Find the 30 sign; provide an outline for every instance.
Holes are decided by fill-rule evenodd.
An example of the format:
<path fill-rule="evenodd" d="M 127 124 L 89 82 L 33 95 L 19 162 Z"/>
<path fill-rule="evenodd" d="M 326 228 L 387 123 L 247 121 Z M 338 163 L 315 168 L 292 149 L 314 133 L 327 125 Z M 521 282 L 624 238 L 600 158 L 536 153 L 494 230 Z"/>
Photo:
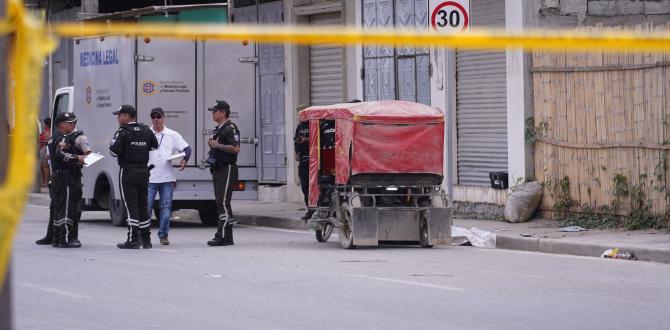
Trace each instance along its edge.
<path fill-rule="evenodd" d="M 440 32 L 449 33 L 454 33 L 466 31 L 469 27 L 470 19 L 470 9 L 469 0 L 452 0 L 448 1 L 444 0 L 430 0 L 429 6 L 430 18 L 430 23 L 432 28 Z"/>

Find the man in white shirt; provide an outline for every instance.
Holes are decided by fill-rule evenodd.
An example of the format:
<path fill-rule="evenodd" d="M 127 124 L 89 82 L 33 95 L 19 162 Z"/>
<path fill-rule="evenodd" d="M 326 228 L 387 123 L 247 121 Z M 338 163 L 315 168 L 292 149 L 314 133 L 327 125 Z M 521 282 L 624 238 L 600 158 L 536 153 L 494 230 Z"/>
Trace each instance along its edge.
<path fill-rule="evenodd" d="M 159 205 L 160 211 L 158 215 L 160 227 L 158 232 L 159 240 L 162 245 L 169 245 L 168 235 L 170 218 L 172 209 L 172 204 L 173 190 L 176 184 L 176 178 L 173 169 L 171 156 L 176 153 L 184 152 L 185 156 L 181 159 L 180 164 L 179 171 L 183 171 L 191 155 L 192 151 L 190 147 L 179 133 L 166 127 L 165 126 L 165 116 L 162 108 L 158 107 L 151 110 L 150 115 L 152 124 L 151 128 L 159 144 L 158 149 L 151 151 L 149 157 L 150 176 L 148 194 L 148 213 L 151 214 L 155 198 L 157 192 L 159 195 Z"/>

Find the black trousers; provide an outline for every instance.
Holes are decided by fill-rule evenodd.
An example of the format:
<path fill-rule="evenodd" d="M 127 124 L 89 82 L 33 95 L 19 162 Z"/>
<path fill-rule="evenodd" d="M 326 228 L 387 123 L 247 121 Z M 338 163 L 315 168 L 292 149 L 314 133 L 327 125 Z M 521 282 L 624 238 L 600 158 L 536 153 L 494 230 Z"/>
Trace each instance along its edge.
<path fill-rule="evenodd" d="M 149 171 L 147 167 L 137 168 L 129 168 L 121 168 L 119 181 L 121 186 L 121 196 L 125 206 L 128 216 L 128 226 L 129 240 L 134 238 L 138 231 L 144 236 L 150 234 L 150 220 L 147 205 L 148 188 L 149 178 Z"/>
<path fill-rule="evenodd" d="M 78 226 L 81 216 L 81 206 L 80 202 L 82 197 L 82 189 L 81 172 L 77 171 L 57 170 L 52 177 L 52 185 L 53 193 L 51 194 L 53 199 L 53 225 L 56 232 L 63 233 L 67 233 L 68 240 L 78 238 Z"/>
<path fill-rule="evenodd" d="M 305 205 L 308 205 L 309 187 L 309 156 L 301 156 L 298 169 L 299 169 L 299 175 L 300 183 L 304 198 Z"/>
<path fill-rule="evenodd" d="M 226 225 L 233 216 L 232 208 L 230 203 L 234 189 L 237 185 L 238 179 L 238 168 L 236 164 L 228 164 L 212 171 L 213 181 L 215 196 L 215 200 L 219 217 L 219 221 L 223 221 Z"/>

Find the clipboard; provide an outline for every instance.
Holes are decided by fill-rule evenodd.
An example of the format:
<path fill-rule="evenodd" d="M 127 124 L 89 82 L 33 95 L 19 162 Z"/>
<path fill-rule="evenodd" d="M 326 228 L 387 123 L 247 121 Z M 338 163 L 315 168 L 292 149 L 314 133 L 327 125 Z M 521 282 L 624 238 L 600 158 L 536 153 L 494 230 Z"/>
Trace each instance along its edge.
<path fill-rule="evenodd" d="M 103 158 L 104 158 L 104 156 L 98 153 L 89 153 L 84 159 L 84 167 L 87 167 L 97 162 Z"/>

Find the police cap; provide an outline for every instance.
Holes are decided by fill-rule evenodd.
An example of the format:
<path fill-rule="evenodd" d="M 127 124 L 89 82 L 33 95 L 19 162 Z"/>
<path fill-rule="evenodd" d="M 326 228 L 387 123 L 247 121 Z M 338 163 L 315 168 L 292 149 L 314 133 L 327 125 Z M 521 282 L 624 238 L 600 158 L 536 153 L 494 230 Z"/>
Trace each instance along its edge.
<path fill-rule="evenodd" d="M 208 108 L 209 111 L 225 111 L 228 115 L 230 112 L 230 106 L 227 101 L 223 100 L 216 100 L 216 104 L 212 107 Z"/>
<path fill-rule="evenodd" d="M 113 115 L 117 115 L 117 116 L 124 113 L 129 114 L 132 118 L 136 118 L 136 116 L 137 112 L 133 106 L 129 105 L 122 105 L 119 109 L 118 111 L 113 112 Z"/>
<path fill-rule="evenodd" d="M 54 120 L 55 125 L 57 125 L 61 123 L 62 122 L 76 122 L 77 120 L 75 113 L 67 112 L 66 113 L 62 113 L 58 114 Z"/>

